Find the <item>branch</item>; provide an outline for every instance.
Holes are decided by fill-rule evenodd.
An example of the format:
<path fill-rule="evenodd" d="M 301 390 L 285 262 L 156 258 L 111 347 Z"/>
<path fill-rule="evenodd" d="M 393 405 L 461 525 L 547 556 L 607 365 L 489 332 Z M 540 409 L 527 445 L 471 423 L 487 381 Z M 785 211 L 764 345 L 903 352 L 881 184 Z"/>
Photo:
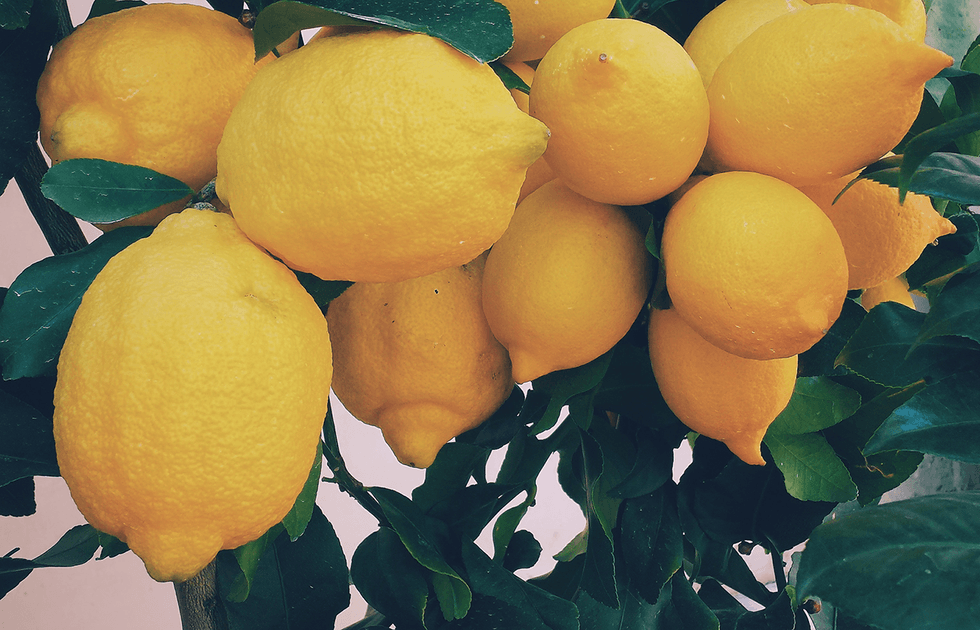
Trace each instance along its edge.
<path fill-rule="evenodd" d="M 33 216 L 53 253 L 57 255 L 77 251 L 88 244 L 76 219 L 53 202 L 42 195 L 40 188 L 41 179 L 49 168 L 38 146 L 35 142 L 30 149 L 25 163 L 15 175 L 15 179 Z"/>
<path fill-rule="evenodd" d="M 224 609 L 218 598 L 216 580 L 216 562 L 212 561 L 198 574 L 185 582 L 175 583 L 177 602 L 183 630 L 228 630 L 228 624 Z"/>

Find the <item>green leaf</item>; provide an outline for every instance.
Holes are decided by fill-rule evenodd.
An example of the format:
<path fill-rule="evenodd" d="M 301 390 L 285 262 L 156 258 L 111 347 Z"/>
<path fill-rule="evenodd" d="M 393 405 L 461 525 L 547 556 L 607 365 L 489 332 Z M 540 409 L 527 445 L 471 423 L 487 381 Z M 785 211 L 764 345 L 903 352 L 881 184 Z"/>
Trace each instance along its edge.
<path fill-rule="evenodd" d="M 672 483 L 646 496 L 624 500 L 620 531 L 620 540 L 624 562 L 624 567 L 634 588 L 634 592 L 649 603 L 656 604 L 662 589 L 681 567 L 683 560 L 683 541 L 680 523 L 676 508 L 676 493 Z"/>
<path fill-rule="evenodd" d="M 948 280 L 937 297 L 931 301 L 929 312 L 926 316 L 916 342 L 916 346 L 939 336 L 953 335 L 966 337 L 980 344 L 980 264 L 974 264 L 958 273 Z"/>
<path fill-rule="evenodd" d="M 643 431 L 638 436 L 635 459 L 632 467 L 623 479 L 613 487 L 608 490 L 608 495 L 615 498 L 635 498 L 644 496 L 656 491 L 672 479 L 673 457 L 673 449 L 675 445 L 647 432 Z"/>
<path fill-rule="evenodd" d="M 645 334 L 640 344 L 621 342 L 614 347 L 610 364 L 595 393 L 594 402 L 596 408 L 625 416 L 635 422 L 656 430 L 664 430 L 666 439 L 676 435 L 679 444 L 687 431 L 666 404 L 654 379 Z"/>
<path fill-rule="evenodd" d="M 765 443 L 769 449 L 775 463 L 783 474 L 787 492 L 796 499 L 807 501 L 845 502 L 857 497 L 857 489 L 843 463 L 827 442 L 826 438 L 817 433 L 797 434 L 766 434 Z"/>
<path fill-rule="evenodd" d="M 102 551 L 97 559 L 100 560 L 117 556 L 129 551 L 128 545 L 113 536 L 97 530 L 96 532 Z"/>
<path fill-rule="evenodd" d="M 927 283 L 949 274 L 956 272 L 980 261 L 980 226 L 975 215 L 968 213 L 963 213 L 948 217 L 957 229 L 955 233 L 940 238 L 935 246 L 926 247 L 918 259 L 906 272 L 906 278 L 913 289 L 923 288 Z"/>
<path fill-rule="evenodd" d="M 299 282 L 307 291 L 312 296 L 322 312 L 326 313 L 328 307 L 330 302 L 340 296 L 353 283 L 346 281 L 325 281 L 312 274 L 293 270 Z"/>
<path fill-rule="evenodd" d="M 283 527 L 279 523 L 268 530 L 260 537 L 233 550 L 232 553 L 237 561 L 241 572 L 235 579 L 225 596 L 226 601 L 238 603 L 244 602 L 248 596 L 262 557 L 270 545 L 283 532 Z"/>
<path fill-rule="evenodd" d="M 0 7 L 0 69 L 0 194 L 4 191 L 9 181 L 20 169 L 29 153 L 36 145 L 40 116 L 36 101 L 37 83 L 45 65 L 50 48 L 55 39 L 57 24 L 53 2 L 38 0 L 32 4 L 31 0 L 6 0 Z"/>
<path fill-rule="evenodd" d="M 398 29 L 426 34 L 441 39 L 468 56 L 485 63 L 503 56 L 513 44 L 510 15 L 504 6 L 490 0 L 360 0 L 308 0 L 304 2 L 281 0 L 267 7 L 259 13 L 254 29 L 256 59 L 262 58 L 275 46 L 297 30 L 331 24 L 359 24 L 366 23 L 391 26 Z"/>
<path fill-rule="evenodd" d="M 939 76 L 950 82 L 951 86 L 943 96 L 940 106 L 941 112 L 947 120 L 953 120 L 967 113 L 972 113 L 980 111 L 980 75 L 976 74 L 976 68 L 972 71 L 965 71 L 949 68 L 941 72 Z M 980 132 L 975 131 L 956 138 L 954 144 L 937 148 L 938 151 L 956 151 L 968 155 L 977 155 L 980 150 Z M 975 58 L 970 64 L 979 66 L 980 56 L 970 55 Z M 969 69 L 964 66 L 963 70 Z"/>
<path fill-rule="evenodd" d="M 863 450 L 870 454 L 896 450 L 909 450 L 972 463 L 980 463 L 980 373 L 974 371 L 951 376 L 922 390 L 893 412 L 883 423 Z"/>
<path fill-rule="evenodd" d="M 217 580 L 219 599 L 223 603 L 230 630 L 266 630 L 332 627 L 337 615 L 349 606 L 350 594 L 346 562 L 342 548 L 331 524 L 317 507 L 304 534 L 294 542 L 282 533 L 269 545 L 259 561 L 247 600 L 239 603 L 228 601 L 229 589 L 240 572 L 238 564 L 230 554 L 219 553 Z"/>
<path fill-rule="evenodd" d="M 529 86 L 524 81 L 524 80 L 502 62 L 498 61 L 492 61 L 490 66 L 507 89 L 512 90 L 517 89 L 525 94 L 529 94 L 530 90 Z"/>
<path fill-rule="evenodd" d="M 550 395 L 550 399 L 542 417 L 535 423 L 531 434 L 536 435 L 550 429 L 557 423 L 561 410 L 573 396 L 593 391 L 598 387 L 607 371 L 611 362 L 613 351 L 610 351 L 591 362 L 579 367 L 550 373 L 537 379 L 533 383 L 533 389 Z"/>
<path fill-rule="evenodd" d="M 976 568 L 980 562 L 980 545 L 976 533 L 980 528 L 980 492 L 962 491 L 948 494 L 930 495 L 862 509 L 823 524 L 814 531 L 802 555 L 797 586 L 801 597 L 819 596 L 860 621 L 891 630 L 917 630 L 929 628 L 966 628 L 975 626 L 980 598 L 980 583 L 976 578 Z"/>
<path fill-rule="evenodd" d="M 99 546 L 98 532 L 90 525 L 85 524 L 73 527 L 61 537 L 57 543 L 45 552 L 33 559 L 35 567 L 68 567 L 77 566 L 85 563 L 92 559 Z"/>
<path fill-rule="evenodd" d="M 182 199 L 194 193 L 187 185 L 176 179 L 144 167 L 101 160 L 84 158 L 67 160 L 54 165 L 43 177 L 41 183 L 41 192 L 76 218 L 95 223 L 114 223 L 154 209 L 162 205 Z"/>
<path fill-rule="evenodd" d="M 441 448 L 434 462 L 426 469 L 424 482 L 412 491 L 413 502 L 423 512 L 427 512 L 435 505 L 449 498 L 466 486 L 476 466 L 485 464 L 488 453 L 487 449 L 466 443 L 450 442 Z"/>
<path fill-rule="evenodd" d="M 58 476 L 59 472 L 52 427 L 52 419 L 10 393 L 0 389 L 0 434 L 4 435 L 0 443 L 0 487 L 20 479 L 36 476 Z"/>
<path fill-rule="evenodd" d="M 443 522 L 455 534 L 471 540 L 476 539 L 496 515 L 517 496 L 526 489 L 522 486 L 496 483 L 478 483 L 462 488 L 451 497 L 439 503 L 429 511 L 429 515 Z"/>
<path fill-rule="evenodd" d="M 4 485 L 0 486 L 0 516 L 7 516 L 20 517 L 32 515 L 36 512 L 35 491 L 34 477 L 25 477 Z"/>
<path fill-rule="evenodd" d="M 430 530 L 425 516 L 410 499 L 390 489 L 379 487 L 373 487 L 368 489 L 377 500 L 390 524 L 413 558 L 436 575 L 444 576 L 444 578 L 434 578 L 440 603 L 446 620 L 463 618 L 468 610 L 472 597 L 470 589 L 465 582 L 449 564 L 439 547 L 435 534 Z"/>
<path fill-rule="evenodd" d="M 958 138 L 980 130 L 980 112 L 970 113 L 933 128 L 914 137 L 906 144 L 900 168 L 899 189 L 899 200 L 903 202 L 913 175 L 920 167 L 928 157 Z"/>
<path fill-rule="evenodd" d="M 519 504 L 502 513 L 496 520 L 492 532 L 492 536 L 494 551 L 494 560 L 498 562 L 504 561 L 513 539 L 517 532 L 517 528 L 530 506 L 534 504 L 536 493 L 536 486 L 532 486 L 527 492 L 526 499 Z"/>
<path fill-rule="evenodd" d="M 768 428 L 767 435 L 785 434 L 800 435 L 822 430 L 834 425 L 854 413 L 861 406 L 861 395 L 854 390 L 839 384 L 828 378 L 818 376 L 797 379 L 793 395 L 788 405 Z"/>
<path fill-rule="evenodd" d="M 810 349 L 799 355 L 798 376 L 804 377 L 833 375 L 845 372 L 842 368 L 837 367 L 836 360 L 840 353 L 863 320 L 867 312 L 855 299 L 845 299 L 841 313 L 828 332 L 815 344 Z"/>
<path fill-rule="evenodd" d="M 904 387 L 923 379 L 940 379 L 980 359 L 980 351 L 974 342 L 958 337 L 936 337 L 920 343 L 916 343 L 926 315 L 895 303 L 886 302 L 876 306 L 868 315 L 845 346 L 838 359 L 839 363 L 870 380 L 886 386 Z"/>
<path fill-rule="evenodd" d="M 382 527 L 364 539 L 356 549 L 351 560 L 351 578 L 358 591 L 373 608 L 393 619 L 405 620 L 406 624 L 421 625 L 428 595 L 428 586 L 425 579 L 423 567 L 413 559 L 392 529 Z"/>
<path fill-rule="evenodd" d="M 747 613 L 740 616 L 734 626 L 735 630 L 793 630 L 797 627 L 795 611 L 787 589 L 783 589 L 772 603 L 762 610 Z"/>
<path fill-rule="evenodd" d="M 95 0 L 92 5 L 86 21 L 95 17 L 106 15 L 125 9 L 140 6 L 147 4 L 141 0 Z"/>
<path fill-rule="evenodd" d="M 519 578 L 493 561 L 478 547 L 472 542 L 464 541 L 462 548 L 462 559 L 474 593 L 474 608 L 466 618 L 465 628 L 499 628 L 503 627 L 533 630 L 574 630 L 579 627 L 578 612 L 573 604 Z M 480 600 L 487 595 L 507 605 L 511 614 L 505 625 L 499 618 L 495 625 L 483 626 L 478 612 Z"/>
<path fill-rule="evenodd" d="M 857 179 L 869 179 L 899 189 L 900 195 L 904 192 L 912 192 L 945 199 L 966 205 L 980 205 L 980 158 L 954 153 L 936 152 L 925 157 L 914 173 L 905 180 L 900 168 L 891 166 L 877 170 L 865 169 Z M 879 161 L 879 165 L 891 165 L 898 161 L 891 157 Z M 980 119 L 980 114 L 975 115 Z"/>
<path fill-rule="evenodd" d="M 292 541 L 298 539 L 304 532 L 314 512 L 315 501 L 320 483 L 323 457 L 322 442 L 317 443 L 316 455 L 307 480 L 291 509 L 283 519 L 282 523 Z"/>
<path fill-rule="evenodd" d="M 530 568 L 536 564 L 540 558 L 542 550 L 541 545 L 529 530 L 517 530 L 511 537 L 501 560 L 502 567 L 510 572 Z"/>
<path fill-rule="evenodd" d="M 57 360 L 75 312 L 85 291 L 110 258 L 137 240 L 149 235 L 152 229 L 144 227 L 125 227 L 106 233 L 81 250 L 70 254 L 48 257 L 30 266 L 13 281 L 0 311 L 0 368 L 5 379 L 54 374 Z"/>

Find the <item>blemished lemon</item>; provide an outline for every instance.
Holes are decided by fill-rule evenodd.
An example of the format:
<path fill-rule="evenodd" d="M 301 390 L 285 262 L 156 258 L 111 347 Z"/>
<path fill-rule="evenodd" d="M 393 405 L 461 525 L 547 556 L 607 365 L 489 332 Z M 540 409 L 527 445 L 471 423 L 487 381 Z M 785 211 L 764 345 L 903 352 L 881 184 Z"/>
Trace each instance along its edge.
<path fill-rule="evenodd" d="M 655 26 L 633 19 L 603 19 L 578 26 L 562 37 L 548 52 L 537 66 L 530 96 L 530 114 L 545 123 L 553 133 L 544 157 L 564 184 L 581 195 L 602 203 L 621 205 L 639 205 L 659 199 L 681 185 L 694 170 L 704 149 L 708 130 L 708 101 L 696 67 L 681 45 Z"/>
<path fill-rule="evenodd" d="M 515 383 L 524 383 L 554 371 L 581 366 L 610 350 L 629 330 L 645 301 L 651 284 L 652 260 L 645 248 L 644 234 L 623 209 L 584 198 L 554 179 L 530 194 L 519 206 L 509 228 L 489 252 L 483 282 L 483 307 L 494 336 L 507 348 L 511 358 Z"/>
<path fill-rule="evenodd" d="M 330 280 L 392 282 L 425 275 L 471 261 L 501 236 L 511 218 L 528 166 L 543 153 L 549 133 L 545 125 L 521 112 L 493 70 L 431 36 L 379 28 L 317 39 L 260 70 L 230 118 L 218 150 L 217 191 L 249 237 L 294 268 Z"/>
<path fill-rule="evenodd" d="M 334 393 L 352 415 L 363 422 L 379 427 L 399 462 L 422 469 L 431 465 L 442 446 L 452 438 L 483 423 L 508 397 L 514 388 L 507 351 L 492 335 L 482 310 L 482 277 L 486 254 L 470 263 L 419 278 L 393 283 L 355 283 L 329 305 L 327 316 L 334 350 Z"/>
<path fill-rule="evenodd" d="M 307 479 L 314 460 L 328 400 L 331 371 L 330 342 L 324 315 L 290 270 L 250 242 L 227 214 L 191 209 L 164 219 L 150 236 L 131 245 L 110 260 L 84 294 L 60 356 L 54 400 L 54 433 L 59 467 L 78 509 L 95 528 L 121 539 L 143 560 L 150 575 L 158 581 L 183 581 L 197 574 L 222 549 L 234 548 L 256 539 L 288 513 Z"/>
<path fill-rule="evenodd" d="M 661 247 L 667 290 L 674 308 L 702 337 L 729 353 L 760 360 L 790 357 L 806 350 L 821 339 L 839 315 L 847 292 L 847 262 L 841 241 L 829 218 L 803 193 L 781 180 L 757 173 L 733 172 L 712 175 L 693 186 L 667 213 Z"/>
<path fill-rule="evenodd" d="M 864 167 L 892 149 L 903 137 L 918 114 L 925 82 L 954 61 L 948 55 L 911 38 L 893 21 L 875 10 L 844 4 L 823 4 L 783 15 L 765 23 L 739 44 L 718 66 L 707 92 L 711 108 L 710 130 L 705 155 L 715 169 L 755 171 L 777 177 L 795 185 L 808 185 L 832 180 Z"/>
<path fill-rule="evenodd" d="M 812 5 L 830 3 L 846 4 L 858 6 L 878 11 L 882 13 L 897 23 L 908 35 L 912 40 L 924 42 L 927 28 L 926 10 L 922 0 L 806 0 Z"/>
<path fill-rule="evenodd" d="M 883 302 L 895 302 L 913 309 L 917 308 L 916 307 L 905 278 L 901 276 L 889 279 L 878 285 L 864 290 L 861 295 L 860 302 L 865 309 L 869 311 L 877 305 Z"/>
<path fill-rule="evenodd" d="M 499 0 L 510 12 L 514 38 L 513 46 L 504 57 L 504 61 L 529 61 L 541 59 L 554 43 L 571 29 L 582 24 L 609 16 L 616 0 Z"/>
<path fill-rule="evenodd" d="M 810 7 L 804 0 L 725 0 L 707 14 L 700 20 L 684 42 L 684 47 L 700 72 L 705 90 L 709 86 L 715 71 L 718 66 L 738 44 L 763 24 L 786 13 Z"/>
<path fill-rule="evenodd" d="M 41 113 L 40 142 L 53 163 L 75 158 L 95 158 L 147 167 L 177 179 L 199 191 L 217 172 L 216 151 L 226 120 L 255 73 L 252 33 L 225 13 L 193 5 L 173 4 L 152 4 L 126 9 L 88 20 L 55 46 L 38 84 L 37 101 Z M 101 224 L 103 230 L 131 224 L 156 225 L 165 215 L 182 210 L 186 198 L 114 224 Z M 194 85 L 207 92 L 204 98 Z"/>
<path fill-rule="evenodd" d="M 739 458 L 749 464 L 765 465 L 760 446 L 768 427 L 789 402 L 795 387 L 798 362 L 798 356 L 769 360 L 747 359 L 725 352 L 698 335 L 674 309 L 662 310 L 654 309 L 651 314 L 648 332 L 650 357 L 655 378 L 661 393 L 671 410 L 687 427 L 703 435 L 722 442 Z"/>
<path fill-rule="evenodd" d="M 849 289 L 864 289 L 874 287 L 905 272 L 918 258 L 926 247 L 938 238 L 956 232 L 955 225 L 935 210 L 929 197 L 909 192 L 903 204 L 899 203 L 898 189 L 867 179 L 858 180 L 834 204 L 834 199 L 858 173 L 851 174 L 824 184 L 800 187 L 830 218 L 842 241 L 848 264 Z"/>

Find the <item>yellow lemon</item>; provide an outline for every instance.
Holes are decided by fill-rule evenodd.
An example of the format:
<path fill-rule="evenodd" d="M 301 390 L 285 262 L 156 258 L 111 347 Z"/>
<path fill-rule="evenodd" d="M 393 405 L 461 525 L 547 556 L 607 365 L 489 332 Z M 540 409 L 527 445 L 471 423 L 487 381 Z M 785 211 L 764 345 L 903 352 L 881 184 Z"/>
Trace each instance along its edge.
<path fill-rule="evenodd" d="M 147 167 L 177 179 L 198 191 L 217 174 L 216 150 L 226 121 L 255 72 L 252 32 L 224 13 L 193 5 L 152 4 L 125 9 L 86 21 L 55 46 L 38 84 L 37 100 L 41 115 L 39 140 L 53 163 L 76 158 L 95 158 Z M 134 224 L 156 225 L 165 215 L 183 209 L 184 199 L 103 228 Z"/>
<path fill-rule="evenodd" d="M 655 378 L 661 393 L 671 410 L 687 427 L 705 436 L 725 443 L 734 455 L 749 464 L 765 465 L 760 446 L 768 427 L 789 402 L 795 387 L 798 360 L 796 356 L 770 360 L 747 359 L 725 352 L 698 335 L 674 309 L 664 310 L 653 309 L 648 331 L 650 357 Z"/>
<path fill-rule="evenodd" d="M 693 186 L 667 213 L 662 239 L 661 254 L 666 276 L 666 285 L 673 307 L 701 336 L 727 352 L 752 359 L 786 358 L 803 352 L 821 339 L 839 315 L 847 292 L 847 262 L 841 241 L 828 217 L 805 194 L 778 179 L 752 172 L 734 172 L 712 175 Z"/>
<path fill-rule="evenodd" d="M 812 5 L 829 3 L 848 4 L 879 11 L 897 23 L 907 34 L 914 41 L 924 42 L 927 28 L 927 21 L 926 10 L 922 0 L 806 0 Z"/>
<path fill-rule="evenodd" d="M 860 299 L 861 304 L 865 309 L 870 311 L 875 306 L 883 302 L 896 302 L 913 309 L 916 309 L 911 293 L 910 294 L 908 284 L 902 276 L 898 276 L 885 281 L 877 286 L 866 289 L 862 292 Z"/>
<path fill-rule="evenodd" d="M 525 197 L 546 182 L 555 179 L 556 175 L 542 155 L 527 170 L 526 177 L 519 194 L 517 203 L 521 202 Z M 533 84 L 534 69 L 523 62 L 513 62 L 505 61 L 504 65 L 513 71 L 529 86 Z M 511 93 L 519 108 L 526 114 L 529 110 L 529 96 L 520 90 L 512 89 Z"/>
<path fill-rule="evenodd" d="M 418 278 L 392 283 L 355 283 L 329 305 L 327 316 L 331 332 L 334 354 L 334 391 L 341 402 L 358 420 L 380 427 L 389 445 L 401 463 L 425 469 L 432 463 L 441 447 L 452 438 L 483 423 L 508 397 L 513 389 L 508 353 L 492 335 L 480 305 L 485 254 L 468 264 Z"/>
<path fill-rule="evenodd" d="M 518 208 L 510 227 L 489 252 L 483 283 L 483 307 L 492 332 L 509 351 L 516 383 L 528 382 L 553 371 L 581 366 L 607 352 L 627 333 L 645 301 L 651 284 L 652 260 L 645 249 L 644 234 L 621 208 L 587 199 L 568 188 L 555 179 L 529 195 Z"/>
<path fill-rule="evenodd" d="M 560 37 L 576 26 L 609 16 L 616 0 L 499 0 L 510 12 L 514 38 L 514 45 L 503 58 L 507 61 L 528 61 L 540 59 Z"/>
<path fill-rule="evenodd" d="M 544 152 L 548 135 L 546 126 L 521 112 L 492 69 L 428 35 L 373 28 L 319 39 L 261 69 L 230 118 L 218 150 L 217 190 L 249 237 L 294 268 L 330 280 L 388 282 L 417 277 L 471 261 L 501 236 L 511 218 L 527 167 Z"/>
<path fill-rule="evenodd" d="M 910 38 L 897 24 L 877 11 L 843 4 L 824 4 L 780 16 L 762 25 L 742 42 L 719 64 L 708 90 L 711 115 L 706 157 L 717 169 L 754 171 L 777 177 L 795 185 L 807 185 L 835 179 L 867 165 L 891 150 L 903 137 L 918 114 L 925 82 L 953 62 L 948 55 Z"/>
<path fill-rule="evenodd" d="M 192 209 L 164 219 L 154 232 L 112 258 L 87 290 L 76 313 L 59 360 L 55 393 L 54 432 L 59 468 L 80 511 L 93 526 L 124 541 L 143 560 L 150 575 L 159 581 L 184 581 L 199 572 L 222 549 L 234 548 L 257 538 L 288 514 L 313 465 L 329 394 L 331 355 L 327 326 L 319 308 L 291 271 L 251 243 L 228 215 Z"/>
<path fill-rule="evenodd" d="M 708 131 L 708 103 L 699 73 L 685 50 L 664 32 L 647 23 L 629 19 L 604 19 L 578 26 L 562 37 L 548 52 L 537 67 L 530 95 L 530 113 L 550 127 L 552 135 L 544 158 L 566 186 L 584 196 L 599 202 L 620 205 L 639 205 L 661 198 L 682 184 L 693 171 L 702 154 Z"/>

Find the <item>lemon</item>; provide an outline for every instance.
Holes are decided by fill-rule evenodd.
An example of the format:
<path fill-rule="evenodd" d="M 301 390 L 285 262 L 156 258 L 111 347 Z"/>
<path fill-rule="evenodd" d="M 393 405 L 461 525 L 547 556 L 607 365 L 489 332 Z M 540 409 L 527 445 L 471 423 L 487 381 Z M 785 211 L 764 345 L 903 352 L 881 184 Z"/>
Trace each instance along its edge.
<path fill-rule="evenodd" d="M 722 442 L 739 458 L 749 464 L 765 465 L 760 446 L 769 425 L 787 405 L 794 391 L 798 361 L 797 356 L 768 360 L 747 359 L 727 353 L 700 337 L 674 309 L 662 310 L 653 309 L 648 331 L 650 357 L 655 378 L 661 393 L 671 410 L 687 427 L 703 435 Z"/>
<path fill-rule="evenodd" d="M 847 262 L 841 241 L 830 219 L 803 193 L 783 181 L 750 171 L 715 174 L 697 183 L 668 211 L 663 232 L 661 250 L 667 289 L 674 308 L 701 336 L 727 352 L 751 359 L 786 358 L 803 352 L 821 339 L 840 314 L 847 291 Z"/>
<path fill-rule="evenodd" d="M 718 66 L 707 92 L 712 114 L 706 156 L 717 169 L 754 171 L 774 176 L 796 185 L 808 185 L 836 179 L 869 164 L 893 148 L 909 129 L 920 107 L 925 82 L 953 62 L 951 56 L 910 38 L 897 24 L 878 11 L 844 4 L 824 4 L 782 15 L 762 25 L 737 46 Z"/>
<path fill-rule="evenodd" d="M 739 43 L 763 24 L 781 15 L 809 7 L 805 0 L 725 0 L 702 18 L 696 25 L 684 42 L 684 47 L 693 60 L 701 75 L 704 87 L 707 89 L 718 66 Z"/>
<path fill-rule="evenodd" d="M 609 16 L 616 0 L 499 0 L 509 11 L 513 28 L 514 42 L 513 46 L 503 58 L 507 61 L 528 61 L 540 59 L 560 37 L 576 26 Z"/>
<path fill-rule="evenodd" d="M 661 198 L 682 184 L 693 171 L 704 149 L 708 130 L 708 103 L 699 73 L 684 48 L 665 33 L 648 23 L 627 19 L 606 19 L 590 22 L 569 31 L 548 52 L 537 67 L 530 95 L 530 113 L 548 126 L 553 133 L 544 157 L 563 183 L 581 195 L 602 203 L 618 205 L 639 205 Z"/>
<path fill-rule="evenodd" d="M 499 238 L 509 223 L 528 166 L 543 153 L 549 135 L 546 126 L 521 112 L 493 70 L 431 36 L 381 28 L 321 38 L 261 69 L 231 116 L 218 149 L 217 195 L 228 205 L 245 234 L 293 268 L 330 280 L 392 282 L 425 275 L 471 261 Z"/>
<path fill-rule="evenodd" d="M 55 46 L 38 84 L 37 101 L 41 114 L 39 140 L 53 163 L 76 158 L 95 158 L 147 167 L 177 179 L 197 191 L 217 175 L 216 149 L 228 117 L 255 73 L 252 32 L 224 13 L 193 5 L 153 4 L 129 8 L 88 20 Z M 131 224 L 154 225 L 165 215 L 183 209 L 184 199 L 118 223 L 101 225 L 105 229 Z"/>
<path fill-rule="evenodd" d="M 906 280 L 901 276 L 889 279 L 878 285 L 864 290 L 861 295 L 860 300 L 862 306 L 869 311 L 875 306 L 883 302 L 895 302 L 913 309 L 916 308 Z"/>
<path fill-rule="evenodd" d="M 326 323 L 317 305 L 288 269 L 248 241 L 228 215 L 192 209 L 164 219 L 151 236 L 136 242 L 111 259 L 87 290 L 76 313 L 59 360 L 55 393 L 54 432 L 59 468 L 79 509 L 91 525 L 124 541 L 143 560 L 150 575 L 159 581 L 184 581 L 199 572 L 221 549 L 234 548 L 257 538 L 286 515 L 310 474 L 327 405 L 331 372 L 331 354 Z"/>
<path fill-rule="evenodd" d="M 927 22 L 926 10 L 922 0 L 806 0 L 812 5 L 830 3 L 846 4 L 858 6 L 878 11 L 895 21 L 910 38 L 916 41 L 923 42 L 926 36 Z"/>
<path fill-rule="evenodd" d="M 905 272 L 918 258 L 924 249 L 938 238 L 956 231 L 955 225 L 935 210 L 929 197 L 909 192 L 903 204 L 899 203 L 898 190 L 868 179 L 857 180 L 834 204 L 834 199 L 858 173 L 856 172 L 827 183 L 799 188 L 806 194 L 830 217 L 842 241 L 848 264 L 849 289 L 861 289 L 874 287 Z"/>
<path fill-rule="evenodd" d="M 516 203 L 521 202 L 525 197 L 546 182 L 555 179 L 556 175 L 542 155 L 528 169 Z M 533 84 L 534 69 L 524 62 L 514 62 L 504 61 L 504 65 L 513 71 L 529 86 Z M 529 96 L 520 90 L 512 89 L 511 93 L 520 110 L 528 114 L 529 108 Z"/>
<path fill-rule="evenodd" d="M 509 351 L 516 383 L 527 382 L 554 371 L 580 366 L 607 352 L 627 333 L 646 300 L 651 281 L 651 258 L 645 250 L 644 234 L 621 208 L 586 199 L 556 180 L 552 180 L 529 195 L 519 206 L 510 227 L 489 252 L 483 282 L 483 307 L 492 332 Z"/>
<path fill-rule="evenodd" d="M 341 402 L 358 420 L 380 427 L 389 445 L 401 463 L 425 469 L 432 463 L 441 447 L 452 438 L 483 423 L 508 397 L 513 389 L 508 353 L 492 335 L 481 307 L 482 278 L 486 254 L 470 263 L 426 276 L 393 283 L 356 283 L 330 304 L 327 315 L 334 349 L 334 391 Z"/>

